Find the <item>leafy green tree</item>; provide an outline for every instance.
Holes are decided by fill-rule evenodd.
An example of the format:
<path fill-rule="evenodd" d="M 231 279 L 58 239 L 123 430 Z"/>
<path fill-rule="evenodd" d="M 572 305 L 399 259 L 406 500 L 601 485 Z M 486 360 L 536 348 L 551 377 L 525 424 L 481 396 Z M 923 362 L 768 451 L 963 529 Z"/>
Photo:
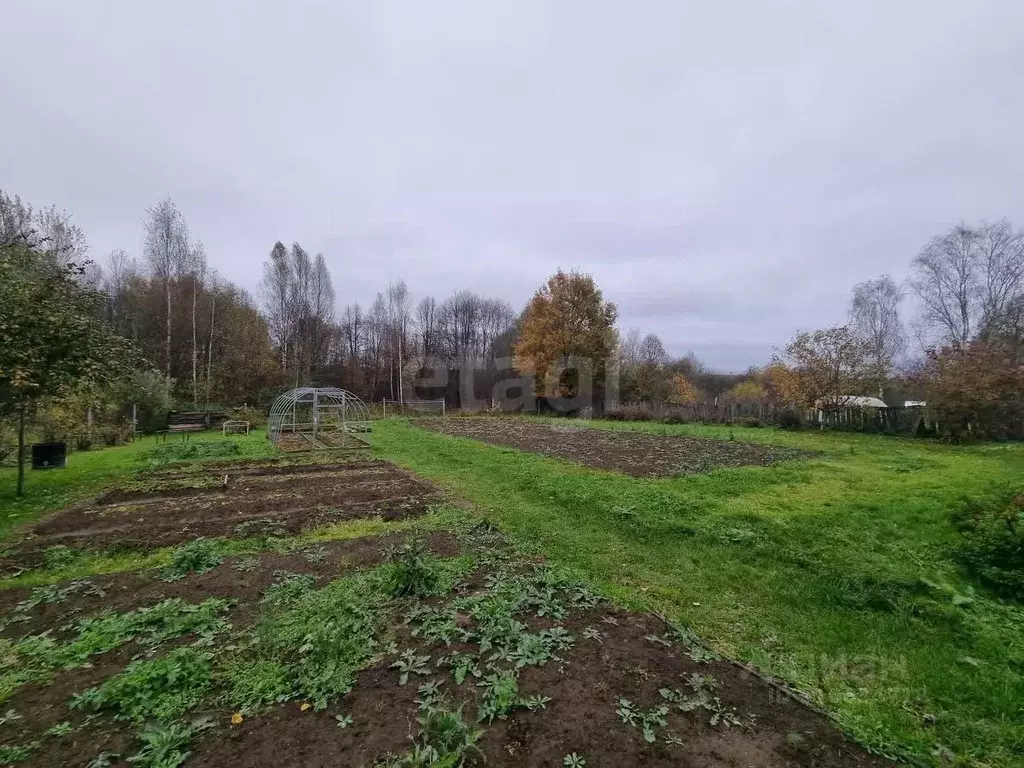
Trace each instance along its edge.
<path fill-rule="evenodd" d="M 114 333 L 101 316 L 102 299 L 95 291 L 77 280 L 84 272 L 84 265 L 57 264 L 43 252 L 22 242 L 12 242 L 0 248 L 0 368 L 0 416 L 16 414 L 18 421 L 18 495 L 24 494 L 24 451 L 26 418 L 41 398 L 56 397 L 72 393 L 87 383 L 108 383 L 128 372 L 133 355 L 126 341 Z"/>

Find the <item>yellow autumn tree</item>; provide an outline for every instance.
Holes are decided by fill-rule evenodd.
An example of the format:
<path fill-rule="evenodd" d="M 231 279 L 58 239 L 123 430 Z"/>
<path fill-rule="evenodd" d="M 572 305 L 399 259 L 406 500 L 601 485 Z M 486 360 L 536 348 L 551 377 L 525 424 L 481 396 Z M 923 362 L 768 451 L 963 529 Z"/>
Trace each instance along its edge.
<path fill-rule="evenodd" d="M 726 402 L 740 404 L 746 404 L 761 403 L 767 401 L 768 393 L 765 387 L 755 379 L 751 378 L 738 383 L 727 392 L 724 398 Z"/>
<path fill-rule="evenodd" d="M 672 393 L 670 397 L 670 403 L 681 405 L 690 404 L 698 402 L 702 399 L 702 395 L 698 389 L 682 374 L 675 374 L 672 379 Z"/>
<path fill-rule="evenodd" d="M 845 326 L 798 333 L 768 369 L 781 397 L 811 407 L 818 405 L 841 406 L 849 396 L 858 394 L 865 386 L 867 378 L 869 349 L 867 343 Z"/>
<path fill-rule="evenodd" d="M 576 272 L 567 273 L 559 270 L 532 297 L 521 317 L 519 337 L 513 348 L 516 368 L 535 377 L 535 392 L 548 396 L 572 397 L 579 393 L 578 371 L 563 369 L 564 361 L 569 358 L 588 361 L 593 377 L 595 392 L 603 390 L 606 366 L 616 347 L 615 325 L 617 310 L 613 303 L 604 301 L 602 294 L 590 275 Z"/>

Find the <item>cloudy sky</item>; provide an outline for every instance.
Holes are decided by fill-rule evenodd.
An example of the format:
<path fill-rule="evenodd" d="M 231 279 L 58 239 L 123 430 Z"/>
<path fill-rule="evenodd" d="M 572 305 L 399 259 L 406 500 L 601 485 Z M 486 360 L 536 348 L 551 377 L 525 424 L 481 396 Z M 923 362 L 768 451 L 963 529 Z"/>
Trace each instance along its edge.
<path fill-rule="evenodd" d="M 221 274 L 256 292 L 261 263 L 277 238 L 326 254 L 340 302 L 369 301 L 391 279 L 406 278 L 415 296 L 469 288 L 508 299 L 518 308 L 557 267 L 586 269 L 620 308 L 621 326 L 657 332 L 673 354 L 693 350 L 710 364 L 735 371 L 764 361 L 793 331 L 842 321 L 852 283 L 888 272 L 901 279 L 921 244 L 958 221 L 1005 217 L 1024 225 L 1024 4 L 1013 0 L 883 0 L 853 3 L 516 0 L 512 2 L 256 1 L 95 2 L 26 0 L 5 3 L 0 58 L 0 187 L 35 203 L 67 207 L 87 233 L 97 260 L 117 246 L 139 255 L 143 209 L 170 194 Z"/>

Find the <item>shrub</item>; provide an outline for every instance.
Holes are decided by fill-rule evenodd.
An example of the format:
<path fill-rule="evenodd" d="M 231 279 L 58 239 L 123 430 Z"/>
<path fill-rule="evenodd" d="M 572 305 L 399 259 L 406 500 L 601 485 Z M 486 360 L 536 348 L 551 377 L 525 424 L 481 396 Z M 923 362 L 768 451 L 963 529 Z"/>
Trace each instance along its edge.
<path fill-rule="evenodd" d="M 287 670 L 280 662 L 269 660 L 257 660 L 227 664 L 223 673 L 228 690 L 228 697 L 233 709 L 246 714 L 252 714 L 260 711 L 269 705 L 286 701 L 293 696 L 293 686 Z"/>
<path fill-rule="evenodd" d="M 956 557 L 969 573 L 996 593 L 1007 598 L 1024 601 L 1024 487 L 1015 487 L 983 500 L 969 500 L 953 515 L 953 522 L 962 536 L 954 551 Z"/>
<path fill-rule="evenodd" d="M 992 340 L 979 340 L 962 349 L 948 348 L 931 354 L 924 376 L 927 389 L 928 409 L 946 437 L 956 441 L 968 438 L 995 439 L 1024 439 L 1024 366 L 1020 365 L 1018 351 L 1014 345 Z"/>
<path fill-rule="evenodd" d="M 47 569 L 58 569 L 70 566 L 77 560 L 79 555 L 73 550 L 65 545 L 54 545 L 45 549 L 42 554 L 43 566 Z"/>
<path fill-rule="evenodd" d="M 439 583 L 439 574 L 435 560 L 422 540 L 415 539 L 400 547 L 392 547 L 388 552 L 387 558 L 390 566 L 389 582 L 392 594 L 399 597 L 411 596 L 416 597 L 425 597 L 436 593 Z"/>
<path fill-rule="evenodd" d="M 142 747 L 138 753 L 128 758 L 128 762 L 140 768 L 176 768 L 186 761 L 190 753 L 185 749 L 196 730 L 193 726 L 176 723 L 168 725 L 152 723 L 147 725 L 139 735 Z M 108 765 L 108 762 L 99 762 L 100 758 L 96 758 L 89 766 Z"/>
<path fill-rule="evenodd" d="M 243 455 L 242 446 L 236 441 L 231 441 L 170 443 L 160 444 L 147 451 L 144 458 L 151 467 L 158 467 L 170 464 L 186 462 L 198 462 L 210 459 L 228 458 Z"/>
<path fill-rule="evenodd" d="M 230 408 L 227 414 L 229 420 L 248 421 L 251 427 L 266 426 L 268 416 L 266 411 L 259 408 L 247 406 Z"/>
<path fill-rule="evenodd" d="M 804 421 L 802 415 L 795 409 L 789 408 L 780 412 L 778 416 L 778 423 L 781 428 L 786 429 L 801 429 L 804 425 Z"/>
<path fill-rule="evenodd" d="M 647 421 L 655 419 L 654 411 L 650 405 L 646 403 L 628 403 L 623 405 L 618 409 L 616 418 L 628 421 Z"/>

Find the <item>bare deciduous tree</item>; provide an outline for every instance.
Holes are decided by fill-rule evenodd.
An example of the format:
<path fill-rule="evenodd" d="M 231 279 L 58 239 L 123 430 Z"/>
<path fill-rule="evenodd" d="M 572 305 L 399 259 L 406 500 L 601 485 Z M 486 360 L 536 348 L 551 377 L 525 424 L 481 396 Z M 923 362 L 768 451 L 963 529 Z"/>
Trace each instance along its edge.
<path fill-rule="evenodd" d="M 0 247 L 20 242 L 30 245 L 35 245 L 37 235 L 34 224 L 34 218 L 32 206 L 23 202 L 19 196 L 11 197 L 0 189 Z"/>
<path fill-rule="evenodd" d="M 145 221 L 145 254 L 153 276 L 161 280 L 164 286 L 166 303 L 165 320 L 165 371 L 169 378 L 171 374 L 172 320 L 172 285 L 180 276 L 189 256 L 189 236 L 187 227 L 182 215 L 170 198 L 166 198 L 155 206 L 147 210 L 147 217 Z"/>
<path fill-rule="evenodd" d="M 123 310 L 123 305 L 129 282 L 133 276 L 138 275 L 139 271 L 137 262 L 129 257 L 126 251 L 122 249 L 115 249 L 108 255 L 104 289 L 107 293 L 110 315 L 117 326 Z"/>
<path fill-rule="evenodd" d="M 199 291 L 204 279 L 207 266 L 206 261 L 205 249 L 201 241 L 197 241 L 188 248 L 188 260 L 184 267 L 184 271 L 191 275 L 192 289 L 192 311 L 191 315 L 192 337 L 192 347 L 191 351 L 192 371 L 191 370 L 193 403 L 198 403 L 198 378 L 197 374 L 198 362 L 197 321 L 197 300 Z"/>
<path fill-rule="evenodd" d="M 335 294 L 330 273 L 322 253 L 318 253 L 314 261 L 313 269 L 310 281 L 310 316 L 312 351 L 311 361 L 314 368 L 323 367 L 326 363 L 328 345 L 334 321 L 334 308 Z"/>
<path fill-rule="evenodd" d="M 382 293 L 378 293 L 373 303 L 366 319 L 367 364 L 370 372 L 371 392 L 375 392 L 378 384 L 381 365 L 387 343 L 390 327 L 386 303 Z"/>
<path fill-rule="evenodd" d="M 980 321 L 982 333 L 1004 316 L 1012 303 L 1024 293 L 1024 231 L 1015 231 L 1008 220 L 1004 219 L 994 223 L 983 225 L 978 231 L 978 247 L 980 251 L 981 270 L 980 289 Z"/>
<path fill-rule="evenodd" d="M 43 249 L 56 264 L 63 265 L 72 263 L 84 268 L 88 247 L 84 233 L 72 220 L 71 214 L 65 210 L 59 209 L 54 205 L 38 210 L 35 216 L 37 234 Z"/>
<path fill-rule="evenodd" d="M 660 339 L 656 334 L 648 333 L 642 340 L 639 345 L 637 352 L 638 364 L 644 366 L 661 366 L 665 364 L 668 356 Z"/>
<path fill-rule="evenodd" d="M 457 292 L 444 301 L 439 310 L 439 328 L 444 354 L 448 361 L 457 364 L 467 361 L 476 351 L 481 299 L 477 294 L 467 290 Z"/>
<path fill-rule="evenodd" d="M 512 327 L 515 319 L 515 313 L 512 307 L 506 300 L 493 299 L 482 299 L 479 317 L 479 354 L 485 357 L 490 356 L 495 342 Z"/>
<path fill-rule="evenodd" d="M 889 275 L 884 275 L 879 278 L 857 284 L 853 290 L 851 313 L 851 329 L 869 343 L 871 375 L 876 381 L 879 399 L 883 397 L 884 387 L 890 378 L 897 359 L 905 347 L 905 337 L 899 314 L 899 309 L 902 295 L 898 287 Z"/>
<path fill-rule="evenodd" d="M 395 365 L 397 360 L 398 390 L 398 399 L 400 403 L 404 403 L 403 370 L 403 353 L 405 346 L 410 313 L 410 309 L 408 288 L 404 280 L 389 283 L 388 290 L 388 310 L 390 330 L 389 337 L 389 359 L 392 393 L 394 397 L 394 383 Z"/>
<path fill-rule="evenodd" d="M 986 325 L 1001 314 L 1012 300 L 1024 290 L 1024 234 L 1015 231 L 1007 220 L 983 224 L 974 229 L 961 223 L 945 234 L 930 241 L 913 262 L 913 273 L 910 284 L 922 305 L 922 322 L 937 342 L 962 347 L 984 332 Z"/>
<path fill-rule="evenodd" d="M 418 344 L 424 363 L 429 365 L 429 361 L 437 352 L 437 339 L 438 309 L 436 299 L 432 296 L 425 296 L 417 305 L 415 317 L 415 325 L 418 336 Z"/>
<path fill-rule="evenodd" d="M 290 314 L 291 268 L 287 250 L 283 243 L 278 240 L 272 248 L 269 260 L 263 264 L 263 277 L 261 283 L 263 302 L 273 342 L 277 345 L 280 351 L 282 369 L 287 369 L 289 336 L 291 331 Z"/>

